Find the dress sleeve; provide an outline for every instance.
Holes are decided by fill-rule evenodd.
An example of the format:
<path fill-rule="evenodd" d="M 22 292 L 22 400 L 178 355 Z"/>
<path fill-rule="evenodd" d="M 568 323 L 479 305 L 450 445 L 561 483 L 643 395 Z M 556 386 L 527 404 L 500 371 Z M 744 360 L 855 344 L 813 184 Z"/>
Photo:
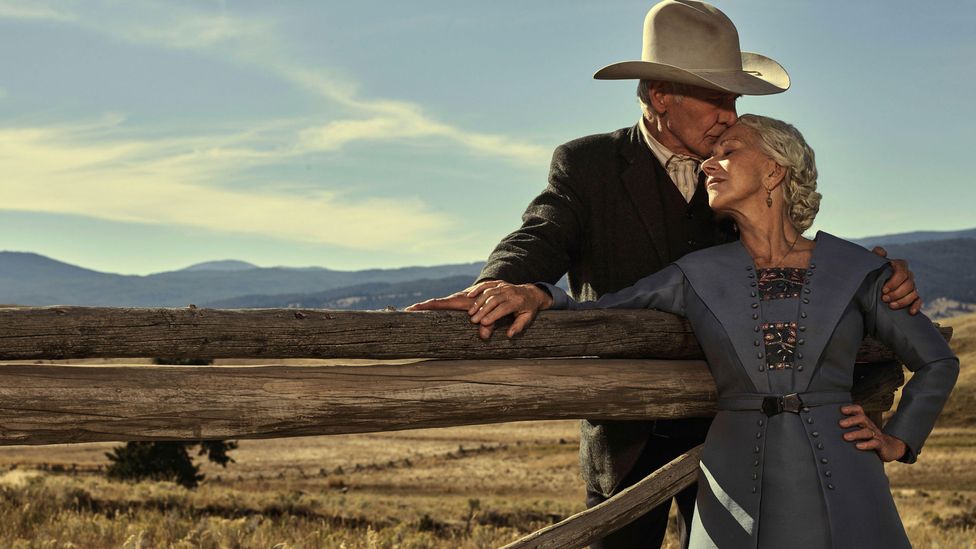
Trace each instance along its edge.
<path fill-rule="evenodd" d="M 663 269 L 639 280 L 632 286 L 613 293 L 606 294 L 596 301 L 576 302 L 563 289 L 548 283 L 539 283 L 553 298 L 552 309 L 581 310 L 607 308 L 634 309 L 654 309 L 685 316 L 685 290 L 686 279 L 680 268 L 673 263 Z"/>
<path fill-rule="evenodd" d="M 557 148 L 553 155 L 547 188 L 529 204 L 522 217 L 522 226 L 504 238 L 492 251 L 477 280 L 498 279 L 517 284 L 539 281 L 555 283 L 568 271 L 573 260 L 578 254 L 581 232 L 587 210 L 579 187 L 583 179 L 577 174 L 579 162 L 574 157 L 569 148 L 564 145 Z"/>
<path fill-rule="evenodd" d="M 911 316 L 906 309 L 894 310 L 881 300 L 883 283 L 892 275 L 891 266 L 885 266 L 868 276 L 859 296 L 865 311 L 866 333 L 874 337 L 889 347 L 914 375 L 903 388 L 900 402 L 895 413 L 883 428 L 884 432 L 903 440 L 909 448 L 901 461 L 912 463 L 917 459 L 925 440 L 930 433 L 956 381 L 959 371 L 959 361 L 941 334 L 928 317 L 923 314 Z"/>

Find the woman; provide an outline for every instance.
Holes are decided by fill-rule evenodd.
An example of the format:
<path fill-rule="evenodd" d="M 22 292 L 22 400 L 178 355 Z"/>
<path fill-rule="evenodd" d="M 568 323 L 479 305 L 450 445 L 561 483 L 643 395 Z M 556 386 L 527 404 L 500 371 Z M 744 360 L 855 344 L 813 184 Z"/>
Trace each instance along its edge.
<path fill-rule="evenodd" d="M 576 303 L 559 288 L 546 284 L 520 286 L 489 281 L 472 289 L 471 320 L 487 327 L 510 313 L 517 317 L 508 335 L 521 331 L 541 309 L 653 308 L 687 316 L 704 350 L 719 392 L 718 412 L 707 438 L 701 462 L 695 518 L 691 535 L 691 547 L 889 548 L 910 546 L 891 496 L 882 462 L 897 460 L 914 463 L 958 375 L 959 362 L 927 317 L 889 309 L 882 301 L 882 286 L 892 270 L 883 258 L 822 231 L 812 241 L 802 236 L 819 209 L 814 154 L 797 130 L 784 122 L 746 114 L 722 136 L 704 166 L 710 206 L 718 213 L 734 219 L 742 240 L 692 253 L 627 289 L 588 303 Z M 890 347 L 915 374 L 904 388 L 901 403 L 891 420 L 880 430 L 850 398 L 855 355 L 865 334 L 874 336 Z"/>

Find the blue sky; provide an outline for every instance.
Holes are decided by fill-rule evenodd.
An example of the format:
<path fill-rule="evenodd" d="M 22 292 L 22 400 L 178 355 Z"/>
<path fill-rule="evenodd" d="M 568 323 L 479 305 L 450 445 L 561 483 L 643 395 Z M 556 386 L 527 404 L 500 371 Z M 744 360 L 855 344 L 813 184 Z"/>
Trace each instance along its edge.
<path fill-rule="evenodd" d="M 545 184 L 552 148 L 569 139 L 632 125 L 639 115 L 632 81 L 593 81 L 590 75 L 604 64 L 639 57 L 641 23 L 652 2 L 516 1 L 480 2 L 176 2 L 15 2 L 0 0 L 0 249 L 36 252 L 99 270 L 137 274 L 176 269 L 201 261 L 234 257 L 261 265 L 324 266 L 341 270 L 482 260 L 500 238 L 516 227 L 525 205 Z M 779 60 L 792 75 L 793 88 L 781 95 L 740 99 L 739 111 L 769 115 L 795 123 L 817 152 L 823 203 L 815 228 L 850 237 L 915 230 L 951 230 L 976 226 L 971 166 L 976 85 L 976 3 L 967 1 L 915 2 L 899 1 L 819 2 L 744 0 L 715 3 L 736 22 L 744 50 L 760 52 Z"/>

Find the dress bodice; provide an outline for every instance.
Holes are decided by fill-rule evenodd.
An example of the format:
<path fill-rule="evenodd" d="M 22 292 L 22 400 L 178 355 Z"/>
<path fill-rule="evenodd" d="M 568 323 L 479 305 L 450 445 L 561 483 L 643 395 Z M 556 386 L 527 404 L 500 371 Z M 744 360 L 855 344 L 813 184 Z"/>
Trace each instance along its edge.
<path fill-rule="evenodd" d="M 758 327 L 761 334 L 761 347 L 765 355 L 765 362 L 770 388 L 773 392 L 787 393 L 795 391 L 793 373 L 797 355 L 799 301 L 803 290 L 806 269 L 787 267 L 757 268 L 757 289 L 760 305 L 760 323 Z"/>

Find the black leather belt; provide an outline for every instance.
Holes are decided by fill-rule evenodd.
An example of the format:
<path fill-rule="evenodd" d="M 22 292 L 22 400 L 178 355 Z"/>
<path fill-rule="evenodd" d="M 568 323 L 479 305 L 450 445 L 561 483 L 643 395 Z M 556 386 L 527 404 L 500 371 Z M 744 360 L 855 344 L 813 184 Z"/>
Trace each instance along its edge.
<path fill-rule="evenodd" d="M 850 392 L 832 391 L 818 391 L 820 392 L 794 393 L 782 395 L 746 394 L 732 395 L 718 399 L 718 411 L 760 411 L 769 417 L 784 412 L 798 413 L 810 408 L 830 404 L 851 403 L 852 399 Z"/>

